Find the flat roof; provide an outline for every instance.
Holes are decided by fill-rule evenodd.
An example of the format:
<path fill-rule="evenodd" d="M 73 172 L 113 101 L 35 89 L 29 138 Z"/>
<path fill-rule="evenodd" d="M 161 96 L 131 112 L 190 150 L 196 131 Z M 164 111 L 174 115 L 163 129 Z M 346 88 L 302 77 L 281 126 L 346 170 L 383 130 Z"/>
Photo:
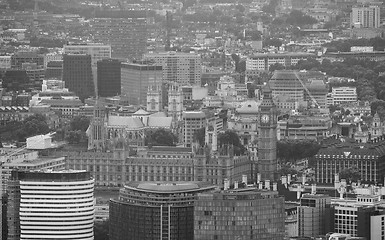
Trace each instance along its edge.
<path fill-rule="evenodd" d="M 127 189 L 134 189 L 139 191 L 157 193 L 170 193 L 187 192 L 191 192 L 198 191 L 204 189 L 213 189 L 217 187 L 206 182 L 131 182 L 124 187 Z"/>

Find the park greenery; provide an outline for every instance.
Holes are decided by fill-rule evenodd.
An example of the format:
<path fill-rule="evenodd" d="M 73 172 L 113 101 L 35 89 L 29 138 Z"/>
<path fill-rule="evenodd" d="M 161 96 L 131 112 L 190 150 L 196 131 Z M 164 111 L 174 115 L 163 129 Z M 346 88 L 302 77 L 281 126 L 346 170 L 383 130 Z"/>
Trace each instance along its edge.
<path fill-rule="evenodd" d="M 320 144 L 313 140 L 281 140 L 277 142 L 277 157 L 280 161 L 282 163 L 294 163 L 298 160 L 300 160 L 306 158 L 310 158 L 314 156 L 319 150 L 321 146 Z"/>
<path fill-rule="evenodd" d="M 178 139 L 176 135 L 169 130 L 163 128 L 159 128 L 154 130 L 152 129 L 148 130 L 145 135 L 146 135 L 145 140 L 145 145 L 150 147 L 153 146 L 176 146 Z"/>
<path fill-rule="evenodd" d="M 23 121 L 13 121 L 4 126 L 0 126 L 0 134 L 2 141 L 10 141 L 25 142 L 26 138 L 37 135 L 42 134 L 46 134 L 50 132 L 50 129 L 47 123 L 45 116 L 40 114 L 35 114 L 28 117 Z"/>

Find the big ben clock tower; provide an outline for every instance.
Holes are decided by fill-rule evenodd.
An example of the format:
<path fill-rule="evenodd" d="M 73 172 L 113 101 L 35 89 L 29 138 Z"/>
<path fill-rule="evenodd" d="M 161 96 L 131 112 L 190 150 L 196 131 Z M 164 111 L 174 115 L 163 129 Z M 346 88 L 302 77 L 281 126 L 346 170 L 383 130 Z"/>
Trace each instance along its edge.
<path fill-rule="evenodd" d="M 259 113 L 258 122 L 259 120 L 258 129 L 259 133 L 258 138 L 257 157 L 258 156 L 258 171 L 261 175 L 261 180 L 269 180 L 274 181 L 277 177 L 275 176 L 277 171 L 277 159 L 276 155 L 277 147 L 277 114 L 276 107 L 273 101 L 272 96 L 272 92 L 268 84 L 263 87 L 263 99 L 261 104 L 259 108 Z"/>

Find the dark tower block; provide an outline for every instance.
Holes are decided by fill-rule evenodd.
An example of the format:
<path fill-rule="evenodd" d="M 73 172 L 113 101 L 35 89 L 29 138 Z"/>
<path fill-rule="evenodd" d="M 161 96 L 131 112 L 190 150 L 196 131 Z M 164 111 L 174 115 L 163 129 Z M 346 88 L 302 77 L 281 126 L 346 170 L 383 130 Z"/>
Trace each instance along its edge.
<path fill-rule="evenodd" d="M 258 146 L 258 172 L 261 173 L 261 180 L 269 180 L 273 181 L 276 180 L 277 164 L 276 149 L 277 151 L 277 113 L 275 105 L 272 99 L 272 92 L 269 86 L 267 84 L 263 89 L 263 100 L 259 108 L 259 116 L 258 118 L 259 124 L 258 131 L 259 129 Z"/>

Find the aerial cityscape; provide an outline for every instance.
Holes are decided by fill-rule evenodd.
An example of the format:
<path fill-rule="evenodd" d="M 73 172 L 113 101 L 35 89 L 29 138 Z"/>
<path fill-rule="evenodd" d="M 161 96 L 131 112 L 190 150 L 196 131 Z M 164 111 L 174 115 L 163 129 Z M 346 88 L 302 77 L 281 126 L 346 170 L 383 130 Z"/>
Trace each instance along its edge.
<path fill-rule="evenodd" d="M 385 0 L 0 0 L 0 144 L 1 240 L 255 240 L 385 240 Z"/>

